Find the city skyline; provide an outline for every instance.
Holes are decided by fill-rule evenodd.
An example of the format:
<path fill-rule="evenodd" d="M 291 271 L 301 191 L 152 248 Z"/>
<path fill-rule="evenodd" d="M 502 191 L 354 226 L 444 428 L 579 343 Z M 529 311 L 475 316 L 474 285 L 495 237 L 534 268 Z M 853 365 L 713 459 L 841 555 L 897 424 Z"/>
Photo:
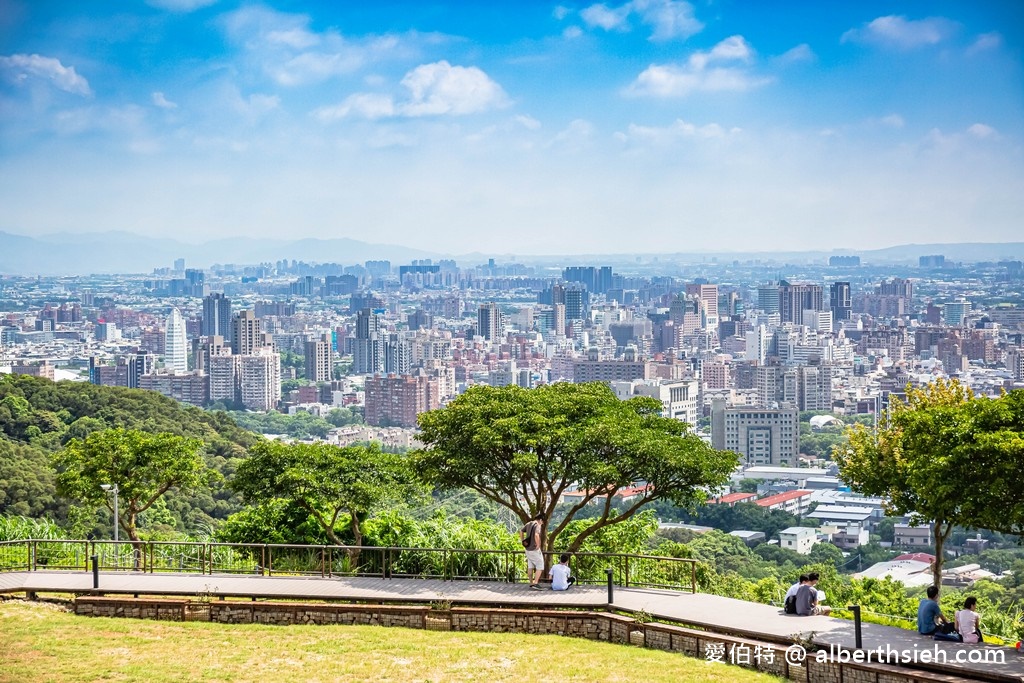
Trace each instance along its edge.
<path fill-rule="evenodd" d="M 1024 206 L 1021 124 L 1024 120 L 1020 6 L 875 2 L 828 7 L 635 0 L 629 3 L 582 4 L 329 6 L 316 3 L 254 3 L 166 0 L 108 6 L 39 5 L 0 1 L 0 231 L 29 235 L 117 230 L 194 242 L 226 237 L 349 238 L 442 253 L 492 252 L 522 254 L 869 249 L 913 242 L 1010 241 L 1017 237 Z"/>

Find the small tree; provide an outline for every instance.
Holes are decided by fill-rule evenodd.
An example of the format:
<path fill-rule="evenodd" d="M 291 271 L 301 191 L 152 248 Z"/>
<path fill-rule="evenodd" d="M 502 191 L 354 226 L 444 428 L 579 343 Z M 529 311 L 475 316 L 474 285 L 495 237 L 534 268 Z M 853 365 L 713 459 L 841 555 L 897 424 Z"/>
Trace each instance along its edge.
<path fill-rule="evenodd" d="M 130 540 L 136 543 L 140 540 L 137 524 L 139 514 L 149 509 L 171 488 L 188 491 L 212 482 L 218 475 L 207 467 L 202 456 L 202 441 L 164 433 L 153 434 L 118 428 L 92 432 L 83 439 L 73 439 L 52 457 L 57 473 L 57 490 L 60 495 L 81 501 L 84 505 L 96 507 L 102 505 L 113 513 L 113 500 L 100 486 L 117 485 L 119 501 L 119 525 Z"/>
<path fill-rule="evenodd" d="M 575 384 L 559 383 L 528 390 L 517 387 L 473 387 L 444 408 L 420 415 L 421 441 L 426 447 L 411 454 L 416 471 L 428 482 L 445 489 L 466 487 L 511 510 L 524 524 L 539 512 L 549 521 L 563 496 L 575 487 L 576 495 L 562 520 L 552 528 L 545 527 L 545 550 L 554 551 L 558 536 L 569 528 L 577 514 L 595 504 L 599 515 L 559 548 L 575 553 L 591 535 L 608 526 L 625 522 L 650 502 L 662 500 L 690 508 L 706 499 L 705 491 L 723 486 L 738 462 L 737 454 L 714 450 L 688 431 L 686 423 L 661 416 L 661 402 L 643 397 L 620 402 L 605 383 Z M 616 515 L 613 502 L 625 490 L 638 485 Z"/>
<path fill-rule="evenodd" d="M 287 443 L 262 441 L 251 447 L 249 458 L 239 465 L 230 487 L 242 494 L 248 504 L 262 505 L 277 500 L 293 502 L 314 517 L 333 544 L 344 545 L 335 527 L 343 514 L 347 514 L 349 527 L 356 546 L 363 544 L 362 523 L 370 511 L 387 503 L 402 501 L 420 495 L 423 491 L 403 456 L 382 452 L 377 444 L 340 447 L 324 443 Z"/>
<path fill-rule="evenodd" d="M 849 444 L 836 450 L 842 478 L 859 492 L 886 498 L 888 514 L 911 515 L 912 522 L 932 525 L 936 558 L 933 568 L 934 584 L 941 585 L 944 546 L 955 526 L 1011 530 L 1021 527 L 1022 439 L 1020 428 L 1020 396 L 1005 396 L 998 399 L 975 398 L 969 388 L 956 381 L 941 380 L 920 389 L 908 386 L 906 403 L 894 397 L 876 433 L 860 425 L 851 427 Z"/>

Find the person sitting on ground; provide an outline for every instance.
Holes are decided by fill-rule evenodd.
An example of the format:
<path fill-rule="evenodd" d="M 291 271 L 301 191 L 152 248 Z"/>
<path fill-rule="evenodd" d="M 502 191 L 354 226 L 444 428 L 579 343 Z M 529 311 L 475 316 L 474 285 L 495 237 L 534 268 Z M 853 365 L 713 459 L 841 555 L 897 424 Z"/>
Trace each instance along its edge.
<path fill-rule="evenodd" d="M 784 614 L 796 614 L 796 595 L 800 587 L 808 582 L 809 578 L 807 574 L 801 574 L 799 577 L 798 582 L 792 585 L 784 596 L 783 606 L 784 605 Z"/>
<path fill-rule="evenodd" d="M 954 626 L 942 613 L 937 601 L 939 590 L 937 586 L 933 585 L 928 587 L 926 593 L 927 597 L 921 600 L 919 604 L 917 619 L 918 625 L 918 632 L 923 635 L 934 635 L 938 634 L 949 635 L 954 631 Z"/>
<path fill-rule="evenodd" d="M 576 581 L 575 577 L 572 577 L 569 562 L 571 557 L 569 553 L 562 553 L 559 558 L 559 563 L 553 566 L 549 573 L 551 580 L 551 589 L 558 591 L 568 590 Z"/>
<path fill-rule="evenodd" d="M 961 636 L 964 643 L 978 643 L 983 642 L 983 637 L 980 628 L 980 615 L 976 612 L 977 598 L 972 596 L 965 599 L 963 609 L 956 612 L 955 617 L 956 627 Z"/>

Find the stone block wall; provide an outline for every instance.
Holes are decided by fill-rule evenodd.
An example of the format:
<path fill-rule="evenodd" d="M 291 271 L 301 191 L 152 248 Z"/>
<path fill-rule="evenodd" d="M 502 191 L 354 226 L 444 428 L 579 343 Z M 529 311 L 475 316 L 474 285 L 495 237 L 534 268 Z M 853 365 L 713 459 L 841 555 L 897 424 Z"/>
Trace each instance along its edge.
<path fill-rule="evenodd" d="M 610 613 L 567 610 L 495 609 L 456 607 L 449 610 L 432 610 L 429 606 L 409 605 L 365 605 L 355 604 L 221 601 L 195 601 L 184 599 L 136 599 L 125 597 L 79 596 L 74 603 L 76 615 L 152 619 L 177 621 L 206 620 L 224 624 L 257 624 L 280 625 L 320 624 L 393 626 L 444 631 L 464 631 L 563 635 L 622 644 L 635 643 L 646 647 L 704 659 L 714 656 L 725 664 L 735 664 L 803 683 L 919 683 L 954 680 L 947 676 L 874 663 L 818 663 L 809 656 L 802 666 L 787 664 L 784 646 L 662 623 L 640 623 L 629 617 Z"/>

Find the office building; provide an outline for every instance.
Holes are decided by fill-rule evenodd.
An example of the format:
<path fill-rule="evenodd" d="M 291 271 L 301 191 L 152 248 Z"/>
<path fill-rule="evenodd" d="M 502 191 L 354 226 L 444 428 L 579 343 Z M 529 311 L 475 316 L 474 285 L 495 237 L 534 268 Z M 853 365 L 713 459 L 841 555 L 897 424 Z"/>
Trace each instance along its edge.
<path fill-rule="evenodd" d="M 790 283 L 786 281 L 780 281 L 778 289 L 779 310 L 781 322 L 791 322 L 797 324 L 804 324 L 804 310 L 819 311 L 823 309 L 823 290 L 821 285 L 810 283 Z"/>
<path fill-rule="evenodd" d="M 324 336 L 317 340 L 307 340 L 304 345 L 305 369 L 305 376 L 307 380 L 317 384 L 332 381 L 333 371 L 330 337 Z"/>
<path fill-rule="evenodd" d="M 799 431 L 798 410 L 794 408 L 773 409 L 753 406 L 727 407 L 723 399 L 713 399 L 712 404 L 712 447 L 721 450 L 730 450 L 741 455 L 741 463 L 747 466 L 762 465 L 795 466 L 799 452 Z"/>
<path fill-rule="evenodd" d="M 839 322 L 851 319 L 852 315 L 852 302 L 851 287 L 849 282 L 835 282 L 830 285 L 830 309 L 832 313 L 833 322 Z"/>
<path fill-rule="evenodd" d="M 486 340 L 491 342 L 503 340 L 503 323 L 502 314 L 497 304 L 492 302 L 479 305 L 477 320 L 477 334 Z"/>
<path fill-rule="evenodd" d="M 357 374 L 373 374 L 385 371 L 386 363 L 386 334 L 384 330 L 381 317 L 370 308 L 364 308 L 357 313 L 356 326 L 356 337 L 352 340 L 353 366 L 353 372 Z"/>
<path fill-rule="evenodd" d="M 943 315 L 946 325 L 953 327 L 958 327 L 963 325 L 965 317 L 968 315 L 971 309 L 971 303 L 964 299 L 957 299 L 956 301 L 947 303 L 943 305 Z"/>
<path fill-rule="evenodd" d="M 164 348 L 164 368 L 171 373 L 184 374 L 188 372 L 188 349 L 185 322 L 178 309 L 174 307 L 166 321 Z"/>
<path fill-rule="evenodd" d="M 231 324 L 232 312 L 230 299 L 222 293 L 212 293 L 203 298 L 203 314 L 201 326 L 201 336 L 209 337 L 214 336 L 220 336 L 229 340 L 231 336 Z"/>
<path fill-rule="evenodd" d="M 767 314 L 776 314 L 780 312 L 779 288 L 778 283 L 768 283 L 758 287 L 758 309 Z"/>

